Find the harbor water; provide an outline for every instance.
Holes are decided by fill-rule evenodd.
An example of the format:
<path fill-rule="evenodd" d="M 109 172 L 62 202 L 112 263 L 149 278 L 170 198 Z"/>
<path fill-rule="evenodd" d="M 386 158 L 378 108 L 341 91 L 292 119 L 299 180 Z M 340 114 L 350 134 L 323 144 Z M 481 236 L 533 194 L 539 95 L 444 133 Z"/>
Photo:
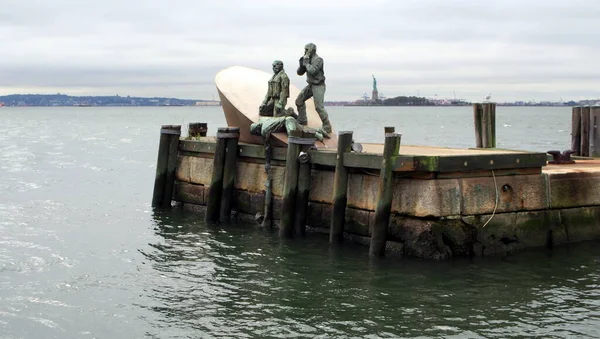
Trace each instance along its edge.
<path fill-rule="evenodd" d="M 150 207 L 160 126 L 168 123 L 186 125 L 190 122 L 207 122 L 210 134 L 226 124 L 220 107 L 139 107 L 17 108 L 1 107 L 0 118 L 0 338 L 448 338 L 507 338 L 511 337 L 578 338 L 600 337 L 600 247 L 597 241 L 561 246 L 552 251 L 532 250 L 496 257 L 451 260 L 439 262 L 400 258 L 368 259 L 368 248 L 350 244 L 332 248 L 324 235 L 310 234 L 304 239 L 281 241 L 276 232 L 247 224 L 206 225 L 198 213 L 179 210 L 155 211 Z M 402 135 L 402 144 L 474 148 L 472 107 L 457 107 L 327 107 L 336 131 L 353 130 L 356 142 L 383 142 L 383 126 L 394 126 Z M 545 152 L 570 148 L 571 108 L 541 107 L 497 107 L 497 147 Z"/>

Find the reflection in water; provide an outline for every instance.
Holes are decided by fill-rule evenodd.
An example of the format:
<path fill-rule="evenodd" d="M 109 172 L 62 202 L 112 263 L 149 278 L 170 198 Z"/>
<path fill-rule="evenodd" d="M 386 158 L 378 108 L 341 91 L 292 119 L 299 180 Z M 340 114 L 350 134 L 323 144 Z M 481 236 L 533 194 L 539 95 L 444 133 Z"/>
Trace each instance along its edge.
<path fill-rule="evenodd" d="M 372 261 L 368 259 L 366 249 L 349 245 L 330 249 L 326 237 L 315 235 L 291 241 L 280 241 L 276 233 L 255 227 L 235 225 L 204 225 L 199 214 L 175 210 L 154 213 L 155 231 L 161 241 L 142 252 L 162 278 L 145 292 L 157 303 L 150 308 L 162 315 L 154 326 L 164 331 L 176 325 L 178 336 L 183 331 L 190 335 L 209 334 L 215 336 L 239 337 L 290 336 L 296 337 L 335 336 L 389 336 L 424 337 L 437 336 L 506 337 L 513 333 L 536 336 L 592 334 L 599 325 L 600 294 L 598 287 L 600 252 L 593 244 L 581 244 L 573 251 L 567 247 L 558 249 L 552 258 L 538 251 L 520 253 L 514 257 L 438 262 L 390 259 Z"/>

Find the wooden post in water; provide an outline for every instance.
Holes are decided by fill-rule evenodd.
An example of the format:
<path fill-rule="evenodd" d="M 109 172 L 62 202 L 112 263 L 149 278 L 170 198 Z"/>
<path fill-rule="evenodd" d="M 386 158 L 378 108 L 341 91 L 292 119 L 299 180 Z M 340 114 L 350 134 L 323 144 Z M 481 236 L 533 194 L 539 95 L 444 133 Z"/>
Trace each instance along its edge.
<path fill-rule="evenodd" d="M 238 144 L 240 132 L 239 127 L 229 127 L 226 135 L 222 132 L 221 137 L 227 140 L 226 143 L 226 155 L 224 164 L 223 187 L 221 204 L 220 209 L 220 219 L 222 222 L 226 222 L 230 221 L 231 213 L 231 201 L 233 193 L 236 172 L 237 170 Z"/>
<path fill-rule="evenodd" d="M 174 180 L 174 176 L 176 165 L 179 138 L 181 133 L 181 125 L 162 125 L 160 132 L 160 137 L 158 153 L 155 180 L 153 194 L 152 207 L 169 206 L 170 207 L 174 182 L 170 182 L 167 186 L 169 180 Z M 173 148 L 175 149 L 172 157 L 171 154 Z M 172 159 L 174 155 L 174 162 Z"/>
<path fill-rule="evenodd" d="M 496 105 L 495 103 L 485 103 L 477 104 L 473 104 L 474 121 L 476 145 L 477 148 L 496 148 L 496 117 L 495 113 Z"/>
<path fill-rule="evenodd" d="M 312 167 L 309 158 L 308 151 L 315 141 L 315 133 L 311 131 L 303 131 L 303 140 L 301 140 L 300 155 L 298 156 L 299 164 L 296 203 L 294 227 L 294 234 L 297 236 L 304 236 L 306 231 L 306 223 L 311 180 L 311 171 Z"/>
<path fill-rule="evenodd" d="M 165 207 L 170 207 L 173 194 L 174 185 L 177 165 L 179 144 L 180 137 L 181 131 L 181 125 L 175 125 L 175 133 L 171 135 L 169 142 L 169 152 L 167 164 L 167 168 L 165 180 L 165 191 L 162 206 Z"/>
<path fill-rule="evenodd" d="M 496 148 L 497 144 L 496 131 L 496 103 L 491 103 L 490 106 L 490 111 L 491 131 L 491 148 Z"/>
<path fill-rule="evenodd" d="M 590 145 L 589 141 L 590 131 L 590 106 L 583 106 L 581 110 L 581 147 L 580 145 L 581 156 L 588 157 L 590 156 Z"/>
<path fill-rule="evenodd" d="M 495 103 L 483 103 L 482 106 L 481 130 L 482 148 L 492 148 L 496 147 L 495 126 Z"/>
<path fill-rule="evenodd" d="M 589 157 L 600 157 L 600 131 L 597 124 L 600 124 L 600 106 L 595 106 L 590 108 L 590 133 L 589 138 L 590 148 L 590 152 Z"/>
<path fill-rule="evenodd" d="M 272 227 L 273 224 L 272 219 L 272 205 L 273 201 L 272 188 L 272 169 L 271 164 L 273 152 L 272 145 L 268 139 L 264 141 L 265 151 L 265 165 L 266 181 L 265 185 L 264 208 L 264 213 L 263 220 L 261 225 L 264 227 Z"/>
<path fill-rule="evenodd" d="M 387 237 L 387 233 L 391 212 L 391 208 L 394 188 L 393 183 L 393 166 L 395 158 L 398 157 L 401 140 L 401 134 L 393 133 L 389 133 L 385 135 L 385 143 L 379 181 L 379 191 L 378 191 L 374 225 L 371 236 L 369 252 L 369 256 L 384 256 Z"/>
<path fill-rule="evenodd" d="M 489 127 L 491 126 L 489 119 L 489 115 L 488 106 L 485 105 L 487 104 L 482 104 L 481 117 L 481 130 L 482 148 L 488 148 L 489 146 L 489 135 L 491 132 Z"/>
<path fill-rule="evenodd" d="M 385 127 L 384 128 L 384 133 L 394 133 L 395 131 L 395 127 L 393 126 L 387 126 Z"/>
<path fill-rule="evenodd" d="M 474 125 L 475 131 L 475 138 L 476 148 L 483 148 L 482 139 L 482 104 L 474 103 L 473 106 Z"/>
<path fill-rule="evenodd" d="M 338 133 L 338 140 L 336 160 L 333 188 L 333 195 L 332 199 L 333 205 L 330 229 L 330 243 L 337 243 L 342 241 L 345 224 L 345 219 L 347 202 L 348 170 L 344 165 L 344 154 L 350 152 L 351 148 L 353 133 L 352 131 L 342 131 Z M 385 127 L 386 130 L 391 127 Z"/>
<path fill-rule="evenodd" d="M 571 142 L 571 150 L 575 152 L 574 155 L 579 156 L 581 155 L 581 106 L 572 107 L 572 119 Z"/>
<path fill-rule="evenodd" d="M 297 143 L 298 139 L 301 139 L 302 131 L 299 130 L 295 131 L 291 131 L 288 140 L 288 145 L 286 157 L 286 166 L 284 183 L 281 222 L 281 226 L 279 232 L 280 237 L 289 237 L 293 236 L 296 201 L 299 164 L 298 157 L 300 150 L 300 144 Z"/>
<path fill-rule="evenodd" d="M 219 221 L 220 213 L 220 208 L 222 196 L 223 183 L 224 167 L 226 152 L 226 143 L 227 139 L 224 137 L 228 132 L 228 128 L 219 128 L 216 136 L 217 140 L 213 161 L 213 168 L 211 182 L 209 188 L 207 200 L 207 205 L 205 217 L 205 222 L 214 222 Z"/>
<path fill-rule="evenodd" d="M 205 137 L 207 134 L 207 123 L 189 123 L 188 126 L 188 135 L 190 138 Z"/>

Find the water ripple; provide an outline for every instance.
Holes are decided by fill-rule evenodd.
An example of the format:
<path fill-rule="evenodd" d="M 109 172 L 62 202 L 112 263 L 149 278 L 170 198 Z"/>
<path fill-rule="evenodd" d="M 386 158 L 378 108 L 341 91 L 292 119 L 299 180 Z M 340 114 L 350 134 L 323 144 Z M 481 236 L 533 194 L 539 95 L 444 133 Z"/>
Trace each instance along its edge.
<path fill-rule="evenodd" d="M 262 234 L 263 239 L 254 244 L 232 240 L 228 235 L 243 231 L 230 229 L 226 232 L 193 232 L 173 226 L 173 219 L 159 227 L 163 242 L 152 245 L 144 254 L 164 280 L 159 286 L 146 291 L 152 299 L 159 301 L 161 305 L 149 308 L 165 317 L 156 326 L 164 329 L 167 323 L 175 319 L 192 333 L 200 333 L 216 337 L 337 337 L 420 337 L 426 336 L 503 338 L 508 336 L 559 337 L 566 334 L 588 333 L 598 322 L 600 294 L 589 290 L 596 288 L 598 272 L 581 266 L 574 270 L 561 265 L 562 272 L 573 272 L 567 276 L 554 274 L 552 270 L 516 266 L 517 270 L 505 275 L 511 268 L 495 262 L 479 264 L 462 263 L 451 272 L 447 266 L 441 273 L 426 264 L 411 262 L 401 269 L 372 267 L 367 261 L 354 259 L 355 253 L 341 261 L 332 259 L 324 248 L 297 248 L 292 244 L 282 246 L 268 235 Z M 581 325 L 564 328 L 565 323 Z"/>
<path fill-rule="evenodd" d="M 0 338 L 220 338 L 296 337 L 301 338 L 415 338 L 600 337 L 600 247 L 595 243 L 555 249 L 551 257 L 537 252 L 521 253 L 513 257 L 460 260 L 440 263 L 392 259 L 370 261 L 364 248 L 348 245 L 332 248 L 324 237 L 308 235 L 306 239 L 283 241 L 273 232 L 248 225 L 205 225 L 199 215 L 178 210 L 152 212 L 148 204 L 155 172 L 157 133 L 162 124 L 196 122 L 199 108 L 119 108 L 43 109 L 21 108 L 4 110 L 0 116 L 0 191 L 7 194 L 0 195 Z M 403 134 L 403 144 L 472 147 L 472 139 L 455 137 L 472 133 L 471 108 L 331 108 L 330 114 L 339 130 L 353 130 L 359 142 L 381 142 L 381 126 L 394 126 Z M 498 119 L 498 147 L 542 150 L 563 147 L 555 131 L 570 131 L 569 109 L 504 108 Z M 211 126 L 226 125 L 220 109 L 201 108 L 202 119 Z"/>

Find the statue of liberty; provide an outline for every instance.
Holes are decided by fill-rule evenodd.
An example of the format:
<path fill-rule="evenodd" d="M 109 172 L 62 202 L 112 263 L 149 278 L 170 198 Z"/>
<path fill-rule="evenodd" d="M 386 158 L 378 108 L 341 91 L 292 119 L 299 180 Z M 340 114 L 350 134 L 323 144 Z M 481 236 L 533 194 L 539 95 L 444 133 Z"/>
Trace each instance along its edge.
<path fill-rule="evenodd" d="M 373 79 L 373 91 L 376 92 L 377 90 L 377 81 L 375 77 L 373 76 L 375 75 L 372 75 Z"/>
<path fill-rule="evenodd" d="M 377 86 L 377 81 L 373 74 L 372 76 L 373 78 L 373 88 L 371 100 L 374 102 L 376 102 L 379 100 Z"/>

